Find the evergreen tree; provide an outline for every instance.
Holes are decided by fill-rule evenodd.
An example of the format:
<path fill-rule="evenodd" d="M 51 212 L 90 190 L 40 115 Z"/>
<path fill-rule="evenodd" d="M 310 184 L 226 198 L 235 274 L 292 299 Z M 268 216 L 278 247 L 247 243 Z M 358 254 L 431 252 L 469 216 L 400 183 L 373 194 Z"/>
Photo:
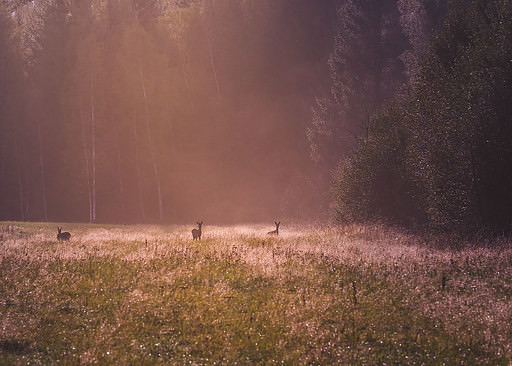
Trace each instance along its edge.
<path fill-rule="evenodd" d="M 319 98 L 313 110 L 313 125 L 307 130 L 313 158 L 318 161 L 323 160 L 329 169 L 334 167 L 341 156 L 352 150 L 360 137 L 366 135 L 370 120 L 384 102 L 395 95 L 404 82 L 403 65 L 399 57 L 408 45 L 400 26 L 400 16 L 396 0 L 372 1 L 347 0 L 342 2 L 337 11 L 338 16 L 334 47 L 329 59 L 329 65 L 331 77 L 331 95 L 325 98 Z"/>
<path fill-rule="evenodd" d="M 475 0 L 470 3 L 454 0 L 449 2 L 447 16 L 442 29 L 433 41 L 424 58 L 408 98 L 398 100 L 391 115 L 385 109 L 371 122 L 369 139 L 362 142 L 356 152 L 350 157 L 348 165 L 341 169 L 336 186 L 336 211 L 340 220 L 374 218 L 403 223 L 403 213 L 407 213 L 405 223 L 420 222 L 433 229 L 466 231 L 484 228 L 494 231 L 509 231 L 512 220 L 512 191 L 510 167 L 512 162 L 510 117 L 511 91 L 512 8 L 508 2 Z"/>

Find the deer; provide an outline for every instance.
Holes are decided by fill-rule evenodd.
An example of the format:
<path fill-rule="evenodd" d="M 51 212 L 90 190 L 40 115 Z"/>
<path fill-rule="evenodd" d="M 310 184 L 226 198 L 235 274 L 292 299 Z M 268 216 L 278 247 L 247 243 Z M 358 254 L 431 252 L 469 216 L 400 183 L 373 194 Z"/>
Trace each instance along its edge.
<path fill-rule="evenodd" d="M 202 228 L 203 221 L 199 222 L 196 222 L 198 226 L 198 229 L 194 229 L 192 230 L 193 240 L 201 240 Z"/>
<path fill-rule="evenodd" d="M 58 231 L 57 238 L 58 241 L 69 241 L 71 237 L 71 234 L 68 232 L 62 232 L 62 228 L 57 227 Z"/>
<path fill-rule="evenodd" d="M 270 231 L 266 234 L 270 235 L 274 235 L 278 236 L 279 234 L 279 228 L 280 222 L 274 222 L 276 226 L 276 230 L 272 231 Z"/>

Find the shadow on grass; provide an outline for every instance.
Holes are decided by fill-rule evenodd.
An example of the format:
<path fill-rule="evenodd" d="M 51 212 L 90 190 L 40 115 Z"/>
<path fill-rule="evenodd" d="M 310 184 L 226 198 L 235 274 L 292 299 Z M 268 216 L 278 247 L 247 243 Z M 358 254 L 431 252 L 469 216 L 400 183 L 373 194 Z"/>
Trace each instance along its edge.
<path fill-rule="evenodd" d="M 30 342 L 23 340 L 2 340 L 4 341 L 0 341 L 0 353 L 7 353 L 21 355 L 30 353 L 32 348 L 32 344 Z"/>

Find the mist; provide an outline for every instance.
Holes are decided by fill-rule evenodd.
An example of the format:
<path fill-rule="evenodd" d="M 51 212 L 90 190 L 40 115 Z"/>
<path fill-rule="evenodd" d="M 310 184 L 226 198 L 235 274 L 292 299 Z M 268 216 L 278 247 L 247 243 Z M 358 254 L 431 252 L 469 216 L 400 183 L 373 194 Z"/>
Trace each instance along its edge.
<path fill-rule="evenodd" d="M 143 222 L 179 223 L 200 220 L 210 223 L 271 222 L 280 218 L 299 220 L 316 218 L 324 213 L 327 200 L 326 180 L 311 159 L 306 132 L 315 98 L 325 89 L 329 78 L 327 59 L 332 48 L 336 8 L 335 1 L 282 0 L 278 1 L 62 1 L 8 2 L 2 10 L 2 32 L 18 36 L 4 39 L 2 83 L 10 90 L 3 100 L 2 121 L 0 219 L 130 223 Z"/>

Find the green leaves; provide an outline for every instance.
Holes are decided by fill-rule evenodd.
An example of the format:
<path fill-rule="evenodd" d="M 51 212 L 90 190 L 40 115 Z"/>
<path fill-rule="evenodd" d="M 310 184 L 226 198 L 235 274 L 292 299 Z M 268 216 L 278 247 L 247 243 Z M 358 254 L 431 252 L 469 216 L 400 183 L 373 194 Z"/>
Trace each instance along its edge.
<path fill-rule="evenodd" d="M 509 147 L 512 140 L 511 116 L 512 92 L 504 85 L 511 85 L 512 63 L 511 4 L 498 1 L 482 3 L 478 1 L 466 2 L 451 1 L 443 30 L 435 38 L 421 65 L 417 79 L 408 97 L 395 102 L 396 113 L 390 115 L 389 108 L 380 112 L 371 123 L 368 139 L 361 142 L 360 147 L 351 159 L 350 172 L 343 173 L 337 184 L 338 207 L 349 202 L 361 201 L 366 204 L 338 210 L 352 213 L 359 219 L 369 217 L 399 222 L 404 209 L 400 202 L 409 208 L 406 222 L 419 221 L 434 229 L 469 231 L 484 227 L 496 231 L 509 230 L 512 217 L 512 171 L 512 152 Z"/>

